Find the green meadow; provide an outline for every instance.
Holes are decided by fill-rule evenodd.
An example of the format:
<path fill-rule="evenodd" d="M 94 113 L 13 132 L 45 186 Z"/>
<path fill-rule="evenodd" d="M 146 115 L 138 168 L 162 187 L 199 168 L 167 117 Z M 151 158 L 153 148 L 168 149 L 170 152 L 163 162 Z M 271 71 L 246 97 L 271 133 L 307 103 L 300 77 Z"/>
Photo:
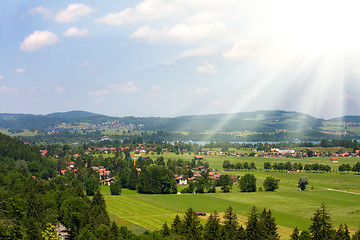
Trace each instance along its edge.
<path fill-rule="evenodd" d="M 343 174 L 336 171 L 328 173 L 294 173 L 267 171 L 262 170 L 264 161 L 272 163 L 286 161 L 306 163 L 314 163 L 329 164 L 333 170 L 337 170 L 338 165 L 345 163 L 352 165 L 359 161 L 359 158 L 339 158 L 339 163 L 330 163 L 330 158 L 312 158 L 298 159 L 250 157 L 216 156 L 205 156 L 211 167 L 217 169 L 222 173 L 241 176 L 249 171 L 223 171 L 221 163 L 226 159 L 233 163 L 240 162 L 255 162 L 257 170 L 250 172 L 255 175 L 257 179 L 257 187 L 262 186 L 263 181 L 268 175 L 280 179 L 279 189 L 275 192 L 267 192 L 243 193 L 239 191 L 238 186 L 234 185 L 230 193 L 221 193 L 219 188 L 217 193 L 205 194 L 148 195 L 138 194 L 123 188 L 121 196 L 111 196 L 108 187 L 101 187 L 106 201 L 108 212 L 113 220 L 135 232 L 140 233 L 146 230 L 158 230 L 166 221 L 169 225 L 177 214 L 182 215 L 190 206 L 196 211 L 204 211 L 208 213 L 215 211 L 224 212 L 228 206 L 232 206 L 234 210 L 238 215 L 240 222 L 244 225 L 252 207 L 256 206 L 260 211 L 264 208 L 272 210 L 279 228 L 280 233 L 283 239 L 287 239 L 294 227 L 304 230 L 311 224 L 311 218 L 316 208 L 319 208 L 321 203 L 325 203 L 331 213 L 334 227 L 338 227 L 340 223 L 346 223 L 352 233 L 360 227 L 360 176 L 350 172 Z M 300 192 L 297 188 L 297 184 L 299 176 L 307 176 L 309 180 L 308 190 Z M 192 159 L 195 155 L 176 155 L 172 153 L 163 153 L 164 159 Z M 156 159 L 157 155 L 152 155 L 152 159 Z M 202 217 L 202 221 L 206 222 L 206 217 Z"/>

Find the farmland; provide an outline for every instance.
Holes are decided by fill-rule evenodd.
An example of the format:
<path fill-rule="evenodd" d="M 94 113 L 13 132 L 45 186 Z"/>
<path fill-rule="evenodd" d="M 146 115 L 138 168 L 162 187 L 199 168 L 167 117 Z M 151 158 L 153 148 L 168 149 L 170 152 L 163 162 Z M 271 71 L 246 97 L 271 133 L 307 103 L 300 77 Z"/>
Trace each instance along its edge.
<path fill-rule="evenodd" d="M 260 210 L 264 208 L 271 209 L 279 226 L 279 232 L 284 239 L 288 238 L 293 228 L 297 227 L 304 231 L 309 225 L 314 211 L 321 203 L 325 203 L 331 213 L 334 227 L 338 227 L 339 223 L 347 223 L 351 232 L 356 231 L 360 225 L 360 194 L 360 176 L 353 173 L 342 174 L 336 171 L 339 164 L 346 163 L 352 165 L 359 161 L 359 158 L 339 158 L 339 163 L 330 163 L 329 158 L 324 157 L 299 159 L 251 157 L 212 156 L 205 156 L 211 168 L 217 169 L 222 173 L 241 176 L 248 171 L 237 171 L 225 172 L 222 168 L 223 161 L 228 160 L 233 163 L 240 162 L 254 162 L 258 170 L 250 171 L 257 177 L 257 187 L 262 186 L 263 179 L 270 175 L 280 180 L 279 189 L 275 192 L 267 192 L 243 193 L 239 191 L 238 186 L 234 185 L 230 193 L 222 193 L 217 188 L 217 193 L 169 195 L 140 195 L 124 188 L 121 196 L 111 196 L 106 186 L 102 188 L 110 217 L 119 223 L 125 225 L 135 232 L 141 232 L 145 230 L 159 230 L 164 222 L 171 223 L 176 214 L 183 214 L 188 207 L 193 207 L 195 211 L 205 211 L 209 213 L 215 211 L 224 212 L 228 206 L 232 206 L 235 211 L 239 216 L 240 223 L 244 224 L 252 206 L 256 206 Z M 317 163 L 330 165 L 333 171 L 329 173 L 304 173 L 267 171 L 262 170 L 264 161 L 272 163 L 285 161 L 298 162 L 305 164 Z M 298 177 L 306 175 L 309 179 L 309 185 L 306 191 L 300 192 L 297 188 Z M 193 155 L 186 154 L 182 155 L 176 155 L 172 153 L 163 153 L 164 159 L 192 159 Z"/>

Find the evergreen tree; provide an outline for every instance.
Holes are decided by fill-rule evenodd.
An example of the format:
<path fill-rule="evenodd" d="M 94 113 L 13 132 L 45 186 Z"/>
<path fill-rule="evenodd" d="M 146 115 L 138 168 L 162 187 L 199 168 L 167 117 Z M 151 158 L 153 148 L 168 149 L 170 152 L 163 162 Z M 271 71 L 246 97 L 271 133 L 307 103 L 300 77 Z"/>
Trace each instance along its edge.
<path fill-rule="evenodd" d="M 165 222 L 163 226 L 162 227 L 161 234 L 164 236 L 169 236 L 171 232 L 171 231 L 166 222 Z"/>
<path fill-rule="evenodd" d="M 316 209 L 314 215 L 312 219 L 312 223 L 309 229 L 312 239 L 317 240 L 325 240 L 330 239 L 332 225 L 331 222 L 331 218 L 329 213 L 326 209 L 324 202 L 319 209 Z"/>
<path fill-rule="evenodd" d="M 309 231 L 305 230 L 303 231 L 302 231 L 299 237 L 299 240 L 311 240 L 312 239 L 310 235 Z"/>
<path fill-rule="evenodd" d="M 236 239 L 237 232 L 238 226 L 238 222 L 236 213 L 234 213 L 232 208 L 230 205 L 224 215 L 224 221 L 222 229 L 222 234 L 224 239 Z"/>
<path fill-rule="evenodd" d="M 277 230 L 277 226 L 275 222 L 275 218 L 273 217 L 270 208 L 267 212 L 265 208 L 264 209 L 261 215 L 260 216 L 260 221 L 263 231 L 264 235 L 264 239 L 271 239 L 273 240 L 278 239 L 280 238 L 278 233 Z"/>
<path fill-rule="evenodd" d="M 238 227 L 237 235 L 237 239 L 240 240 L 246 240 L 246 232 L 242 225 L 240 225 L 239 229 Z"/>
<path fill-rule="evenodd" d="M 346 240 L 350 240 L 351 239 L 350 237 L 350 233 L 348 229 L 348 227 L 345 223 L 343 226 L 341 223 L 337 231 L 336 232 L 336 239 Z"/>
<path fill-rule="evenodd" d="M 246 236 L 248 240 L 255 240 L 262 239 L 263 234 L 264 235 L 263 231 L 259 218 L 259 216 L 256 210 L 256 207 L 254 206 L 251 211 L 250 215 L 248 218 L 246 225 Z"/>
<path fill-rule="evenodd" d="M 300 233 L 297 227 L 295 227 L 295 228 L 290 236 L 290 239 L 293 240 L 299 240 L 300 238 L 299 233 L 300 235 Z"/>
<path fill-rule="evenodd" d="M 220 220 L 218 215 L 216 211 L 213 212 L 215 213 L 211 213 L 207 220 L 207 221 L 204 228 L 203 237 L 205 239 L 219 239 L 221 235 L 220 228 L 221 230 Z"/>
<path fill-rule="evenodd" d="M 183 222 L 184 223 L 183 228 L 184 230 L 183 235 L 188 239 L 201 239 L 201 235 L 202 227 L 199 219 L 195 212 L 194 212 L 192 208 L 190 208 L 186 211 Z"/>
<path fill-rule="evenodd" d="M 174 219 L 172 224 L 171 225 L 171 231 L 176 234 L 181 235 L 183 231 L 183 224 L 179 216 L 180 215 L 176 215 Z"/>
<path fill-rule="evenodd" d="M 359 228 L 352 237 L 352 240 L 360 240 L 360 228 Z"/>

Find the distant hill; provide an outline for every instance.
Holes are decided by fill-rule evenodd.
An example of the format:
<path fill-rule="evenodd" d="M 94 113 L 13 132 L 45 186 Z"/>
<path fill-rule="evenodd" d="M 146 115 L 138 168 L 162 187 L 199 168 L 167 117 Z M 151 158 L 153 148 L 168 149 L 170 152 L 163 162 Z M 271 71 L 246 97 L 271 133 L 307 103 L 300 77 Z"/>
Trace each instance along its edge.
<path fill-rule="evenodd" d="M 55 118 L 70 119 L 88 118 L 97 117 L 106 117 L 108 116 L 93 113 L 84 111 L 71 111 L 67 112 L 58 112 L 45 115 L 47 117 Z"/>
<path fill-rule="evenodd" d="M 132 124 L 137 128 L 143 130 L 187 131 L 194 131 L 198 132 L 205 131 L 246 131 L 271 132 L 277 129 L 291 130 L 300 129 L 315 129 L 321 126 L 325 120 L 313 117 L 307 114 L 277 110 L 275 111 L 259 111 L 228 114 L 217 114 L 203 115 L 183 116 L 172 118 L 148 117 L 114 117 L 82 111 L 61 112 L 44 115 L 18 114 L 0 114 L 0 128 L 8 129 L 12 131 L 16 131 L 26 129 L 50 129 L 64 122 L 70 125 L 76 125 L 80 123 L 99 124 L 115 120 L 126 125 Z"/>
<path fill-rule="evenodd" d="M 82 111 L 69 111 L 71 112 L 58 113 L 54 113 L 46 115 L 19 114 L 0 114 L 0 128 L 8 129 L 12 131 L 17 131 L 25 129 L 38 129 L 36 130 L 54 128 L 55 126 L 64 122 L 71 124 L 75 124 L 81 122 L 86 122 L 92 124 L 96 124 L 116 119 L 116 118 L 98 114 Z"/>
<path fill-rule="evenodd" d="M 348 122 L 356 123 L 360 123 L 360 116 L 342 116 L 344 117 L 335 118 L 327 120 L 327 122 L 345 122 L 350 123 Z"/>

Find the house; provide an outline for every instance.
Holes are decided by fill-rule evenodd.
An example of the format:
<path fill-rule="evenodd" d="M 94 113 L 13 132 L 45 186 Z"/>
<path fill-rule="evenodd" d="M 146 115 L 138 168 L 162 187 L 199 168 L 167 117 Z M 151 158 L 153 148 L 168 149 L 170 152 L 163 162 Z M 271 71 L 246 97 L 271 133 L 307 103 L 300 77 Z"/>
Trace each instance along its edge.
<path fill-rule="evenodd" d="M 338 162 L 338 158 L 330 158 L 330 161 L 336 163 L 334 162 Z"/>
<path fill-rule="evenodd" d="M 178 185 L 186 185 L 188 183 L 186 177 L 185 179 L 184 175 L 175 175 L 175 179 Z"/>
<path fill-rule="evenodd" d="M 68 167 L 70 167 L 72 170 L 74 168 L 74 164 L 76 164 L 72 161 L 73 162 L 69 162 L 67 163 Z"/>
<path fill-rule="evenodd" d="M 102 139 L 99 141 L 111 141 L 111 138 L 108 136 L 104 136 L 100 138 Z"/>
<path fill-rule="evenodd" d="M 195 158 L 194 156 L 195 160 L 204 160 L 204 156 L 195 156 Z"/>
<path fill-rule="evenodd" d="M 196 215 L 201 216 L 206 216 L 206 212 L 195 212 Z"/>
<path fill-rule="evenodd" d="M 112 178 L 108 178 L 106 179 L 101 181 L 101 185 L 110 186 L 110 184 L 114 182 L 115 181 L 115 177 L 110 177 Z"/>

